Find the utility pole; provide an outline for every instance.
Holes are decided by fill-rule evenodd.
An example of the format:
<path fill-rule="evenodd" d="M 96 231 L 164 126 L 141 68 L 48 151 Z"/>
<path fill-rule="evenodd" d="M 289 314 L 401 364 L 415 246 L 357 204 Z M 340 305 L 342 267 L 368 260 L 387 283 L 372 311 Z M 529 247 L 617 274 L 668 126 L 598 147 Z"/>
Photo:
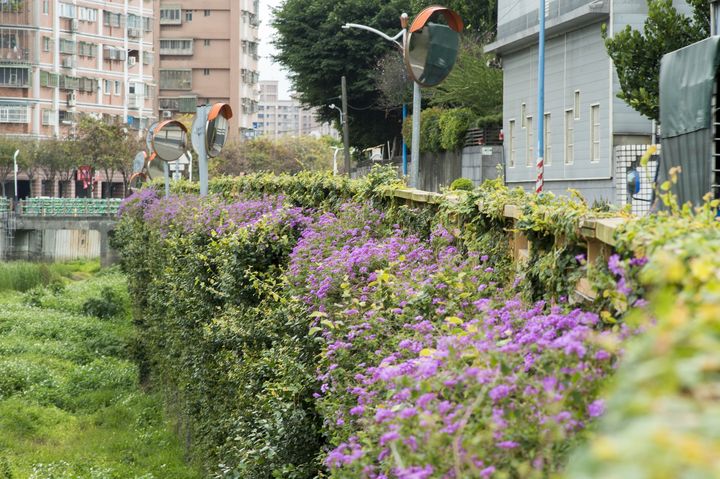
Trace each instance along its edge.
<path fill-rule="evenodd" d="M 544 102 L 545 58 L 545 26 L 546 0 L 540 0 L 539 11 L 538 9 L 539 21 L 538 65 L 538 100 L 537 123 L 538 127 L 537 136 L 537 170 L 536 193 L 542 193 L 544 184 Z"/>
<path fill-rule="evenodd" d="M 342 101 L 343 125 L 344 159 L 344 166 L 346 174 L 350 177 L 351 162 L 350 158 L 349 135 L 349 130 L 347 108 L 347 94 L 346 77 L 343 75 L 341 79 Z"/>

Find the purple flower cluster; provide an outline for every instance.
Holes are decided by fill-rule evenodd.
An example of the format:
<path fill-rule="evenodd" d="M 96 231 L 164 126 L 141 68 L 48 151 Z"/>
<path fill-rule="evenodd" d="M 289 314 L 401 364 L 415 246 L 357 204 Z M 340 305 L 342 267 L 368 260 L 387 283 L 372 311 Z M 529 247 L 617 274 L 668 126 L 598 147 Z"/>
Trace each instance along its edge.
<path fill-rule="evenodd" d="M 556 469 L 562 458 L 563 443 L 604 410 L 596 392 L 615 359 L 614 349 L 606 347 L 618 340 L 614 333 L 600 331 L 598 316 L 578 310 L 567 311 L 540 303 L 528 307 L 499 287 L 497 274 L 486 256 L 473 252 L 461 254 L 453 244 L 454 238 L 443 228 L 436 229 L 428 242 L 404 233 L 397 225 L 386 225 L 382 214 L 364 205 L 347 205 L 335 214 L 326 214 L 304 232 L 290 259 L 289 277 L 294 288 L 311 309 L 324 344 L 318 375 L 321 386 L 316 396 L 332 446 L 325 460 L 332 477 L 387 478 L 436 478 L 492 477 L 496 474 L 516 476 L 529 469 L 544 475 Z"/>
<path fill-rule="evenodd" d="M 218 196 L 200 197 L 193 195 L 174 195 L 161 199 L 153 189 L 143 189 L 127 198 L 120 207 L 120 215 L 136 214 L 163 236 L 173 232 L 184 234 L 195 232 L 212 236 L 220 236 L 229 231 L 252 227 L 262 221 L 274 221 L 281 220 L 291 227 L 303 228 L 312 221 L 300 208 L 284 206 L 284 197 L 266 197 L 260 200 L 242 200 L 229 202 Z"/>

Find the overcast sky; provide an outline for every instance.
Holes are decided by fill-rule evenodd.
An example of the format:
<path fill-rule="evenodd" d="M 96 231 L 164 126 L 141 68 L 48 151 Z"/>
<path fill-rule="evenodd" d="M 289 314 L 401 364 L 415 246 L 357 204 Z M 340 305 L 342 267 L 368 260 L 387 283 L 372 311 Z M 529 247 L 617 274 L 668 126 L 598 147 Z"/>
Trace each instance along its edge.
<path fill-rule="evenodd" d="M 271 44 L 275 31 L 271 26 L 272 16 L 272 8 L 280 5 L 283 0 L 261 0 L 260 5 L 260 18 L 261 22 L 259 30 L 260 42 L 259 51 L 260 57 L 259 64 L 260 80 L 279 80 L 279 97 L 282 99 L 288 99 L 291 86 L 284 71 L 276 64 L 272 62 L 271 56 L 275 51 Z"/>

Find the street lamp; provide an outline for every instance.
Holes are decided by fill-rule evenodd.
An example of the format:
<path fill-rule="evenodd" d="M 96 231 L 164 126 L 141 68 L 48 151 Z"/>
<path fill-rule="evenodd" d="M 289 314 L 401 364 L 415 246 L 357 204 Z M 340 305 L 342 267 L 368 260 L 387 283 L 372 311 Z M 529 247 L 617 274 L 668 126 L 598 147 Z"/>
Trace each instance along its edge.
<path fill-rule="evenodd" d="M 393 37 L 366 25 L 347 23 L 342 28 L 356 28 L 372 32 L 393 43 L 402 50 L 407 71 L 413 80 L 413 110 L 410 187 L 418 188 L 420 153 L 420 138 L 421 86 L 435 86 L 446 78 L 455 63 L 459 47 L 459 35 L 463 28 L 462 19 L 455 11 L 439 6 L 432 6 L 424 9 L 416 16 L 408 29 L 408 15 L 404 13 L 400 16 L 402 30 Z M 402 37 L 402 44 L 397 40 Z"/>
<path fill-rule="evenodd" d="M 17 177 L 18 171 L 17 158 L 21 150 L 17 149 L 14 153 L 13 157 L 14 167 L 14 198 L 17 203 L 18 197 L 18 190 Z"/>
<path fill-rule="evenodd" d="M 340 116 L 340 125 L 343 126 L 345 121 L 344 118 L 342 110 L 339 108 L 334 104 L 330 104 L 328 108 L 337 110 Z"/>

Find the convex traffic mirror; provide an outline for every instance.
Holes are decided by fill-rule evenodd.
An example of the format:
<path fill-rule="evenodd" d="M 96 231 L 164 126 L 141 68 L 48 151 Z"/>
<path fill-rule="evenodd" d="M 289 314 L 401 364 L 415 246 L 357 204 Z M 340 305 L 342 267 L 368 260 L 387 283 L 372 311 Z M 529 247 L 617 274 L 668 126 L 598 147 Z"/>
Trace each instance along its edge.
<path fill-rule="evenodd" d="M 407 68 L 413 80 L 422 86 L 433 86 L 438 84 L 447 77 L 456 62 L 459 46 L 460 33 L 464 27 L 461 17 L 455 12 L 443 7 L 433 6 L 425 9 L 418 14 L 410 27 L 408 37 L 406 42 L 404 55 Z"/>
<path fill-rule="evenodd" d="M 206 141 L 207 155 L 210 157 L 215 157 L 219 155 L 227 139 L 229 130 L 229 120 L 233 115 L 231 107 L 227 104 L 219 103 L 215 103 L 209 111 L 206 127 Z"/>
<path fill-rule="evenodd" d="M 152 130 L 152 151 L 154 151 L 159 159 L 165 162 L 173 162 L 177 160 L 184 154 L 187 149 L 187 129 L 181 122 L 174 120 L 168 120 L 158 124 Z"/>

